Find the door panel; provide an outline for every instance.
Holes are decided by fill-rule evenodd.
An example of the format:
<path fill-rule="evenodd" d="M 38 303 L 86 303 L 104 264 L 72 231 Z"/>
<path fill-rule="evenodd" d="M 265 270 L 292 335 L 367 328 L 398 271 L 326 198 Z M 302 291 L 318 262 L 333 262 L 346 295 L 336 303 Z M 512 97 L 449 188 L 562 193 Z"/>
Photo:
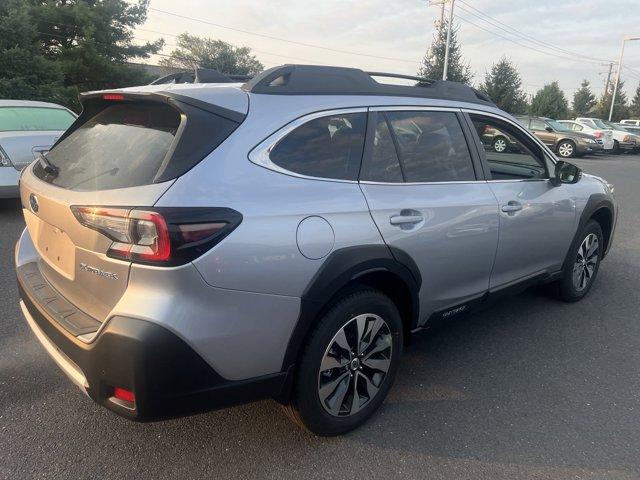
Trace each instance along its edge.
<path fill-rule="evenodd" d="M 490 284 L 492 289 L 541 272 L 559 270 L 574 233 L 575 223 L 575 204 L 568 191 L 569 185 L 554 187 L 546 180 L 515 181 L 489 182 L 489 186 L 497 198 L 500 208 L 500 233 L 496 258 Z"/>
<path fill-rule="evenodd" d="M 489 128 L 497 129 L 510 137 L 514 146 L 513 153 L 501 155 L 486 149 L 480 149 L 481 157 L 492 178 L 488 181 L 488 185 L 498 201 L 500 230 L 496 257 L 489 288 L 495 289 L 540 273 L 559 270 L 575 229 L 575 205 L 570 185 L 553 186 L 549 180 L 549 172 L 553 164 L 548 160 L 541 146 L 522 127 L 507 119 L 495 116 L 470 113 L 469 118 L 476 132 Z"/>
<path fill-rule="evenodd" d="M 387 244 L 400 249 L 410 255 L 419 267 L 423 280 L 420 292 L 421 322 L 434 312 L 463 302 L 486 291 L 495 255 L 498 237 L 498 217 L 496 201 L 486 182 L 470 182 L 472 183 L 415 185 L 403 184 L 391 185 L 362 183 L 361 187 L 369 205 L 374 220 Z"/>

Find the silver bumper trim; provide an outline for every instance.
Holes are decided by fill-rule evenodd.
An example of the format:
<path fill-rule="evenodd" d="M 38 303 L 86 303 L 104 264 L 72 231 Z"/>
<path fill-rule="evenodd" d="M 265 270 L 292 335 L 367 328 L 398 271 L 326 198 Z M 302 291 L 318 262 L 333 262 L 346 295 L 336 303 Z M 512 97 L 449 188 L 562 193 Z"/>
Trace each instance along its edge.
<path fill-rule="evenodd" d="M 84 394 L 88 395 L 87 390 L 89 386 L 85 376 L 76 364 L 72 362 L 69 358 L 54 345 L 39 327 L 30 314 L 23 301 L 19 302 L 24 316 L 31 329 L 34 333 L 36 337 L 48 353 L 56 363 L 70 379 Z"/>

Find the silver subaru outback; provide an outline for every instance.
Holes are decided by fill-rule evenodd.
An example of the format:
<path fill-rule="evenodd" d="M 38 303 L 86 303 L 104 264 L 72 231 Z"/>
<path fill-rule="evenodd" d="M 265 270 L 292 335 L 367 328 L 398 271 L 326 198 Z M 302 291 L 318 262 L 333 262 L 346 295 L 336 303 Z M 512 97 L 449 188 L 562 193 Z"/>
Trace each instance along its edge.
<path fill-rule="evenodd" d="M 286 65 L 267 70 L 246 83 L 164 84 L 82 94 L 83 113 L 50 151 L 22 173 L 20 191 L 26 225 L 14 252 L 23 314 L 38 340 L 75 384 L 94 401 L 127 418 L 145 422 L 264 398 L 276 398 L 293 420 L 319 435 L 338 435 L 359 426 L 379 408 L 393 384 L 403 346 L 415 332 L 470 311 L 509 291 L 544 282 L 562 299 L 573 303 L 587 294 L 612 243 L 618 210 L 611 184 L 557 159 L 545 145 L 478 91 L 461 84 L 417 78 L 414 86 L 381 83 L 383 75 L 349 68 Z M 485 146 L 480 138 L 489 130 L 511 139 L 511 148 L 501 153 Z"/>

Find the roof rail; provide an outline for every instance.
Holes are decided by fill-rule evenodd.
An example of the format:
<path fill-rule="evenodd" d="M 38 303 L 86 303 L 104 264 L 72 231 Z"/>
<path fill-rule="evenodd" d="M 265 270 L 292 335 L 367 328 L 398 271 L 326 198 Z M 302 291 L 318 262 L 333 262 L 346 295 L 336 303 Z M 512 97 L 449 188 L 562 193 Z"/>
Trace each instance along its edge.
<path fill-rule="evenodd" d="M 327 66 L 286 64 L 266 70 L 254 77 L 241 87 L 249 92 L 263 94 L 298 95 L 377 95 L 398 96 L 452 100 L 495 106 L 488 96 L 466 85 L 456 82 L 436 80 L 392 73 L 368 72 L 354 68 Z M 385 77 L 415 80 L 417 84 L 413 86 L 379 83 L 372 77 Z"/>
<path fill-rule="evenodd" d="M 159 78 L 149 84 L 153 85 L 175 83 L 230 83 L 245 82 L 253 77 L 250 75 L 242 75 L 224 74 L 214 69 L 196 68 L 192 71 L 183 71 L 170 74 Z"/>

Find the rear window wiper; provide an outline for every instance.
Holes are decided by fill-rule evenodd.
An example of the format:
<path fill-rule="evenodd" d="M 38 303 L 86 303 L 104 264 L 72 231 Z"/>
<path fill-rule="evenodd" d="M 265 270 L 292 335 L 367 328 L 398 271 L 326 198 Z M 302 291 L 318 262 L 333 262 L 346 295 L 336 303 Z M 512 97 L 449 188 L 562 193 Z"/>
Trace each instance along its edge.
<path fill-rule="evenodd" d="M 59 168 L 52 163 L 46 158 L 44 154 L 40 153 L 39 154 L 38 160 L 46 174 L 51 175 L 49 176 L 56 177 L 59 173 Z"/>

